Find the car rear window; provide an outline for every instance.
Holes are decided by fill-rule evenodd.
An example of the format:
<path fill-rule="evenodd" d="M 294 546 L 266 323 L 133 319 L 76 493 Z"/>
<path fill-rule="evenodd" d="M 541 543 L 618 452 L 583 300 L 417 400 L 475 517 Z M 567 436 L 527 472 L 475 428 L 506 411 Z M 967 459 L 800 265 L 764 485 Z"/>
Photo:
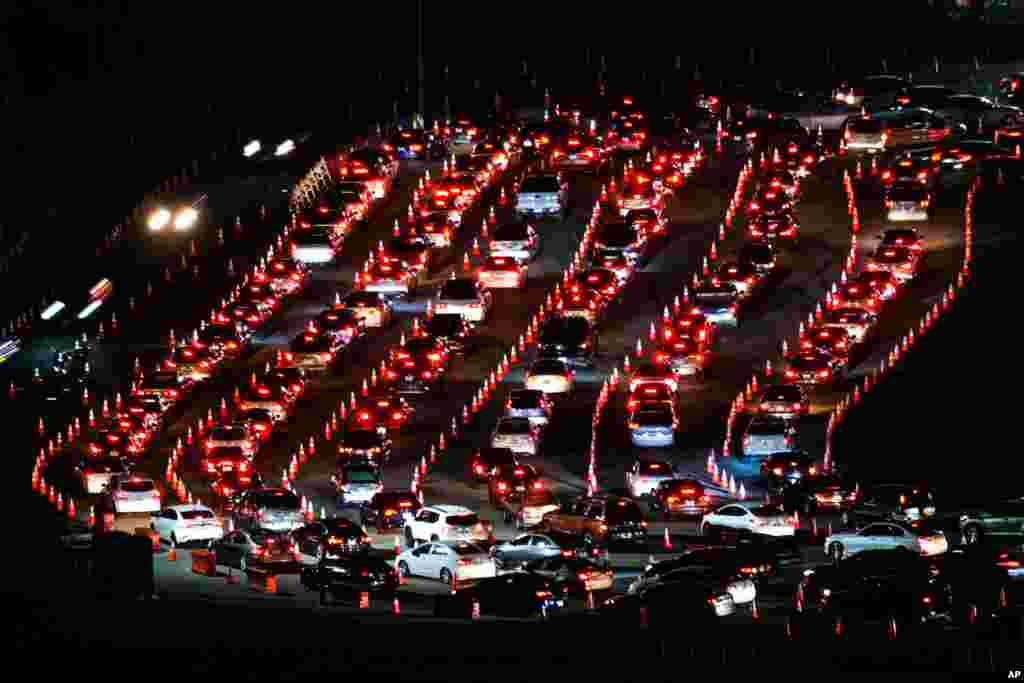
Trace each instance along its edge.
<path fill-rule="evenodd" d="M 851 132 L 859 134 L 875 134 L 880 133 L 884 130 L 884 126 L 883 122 L 877 119 L 869 118 L 859 118 L 849 121 L 848 128 Z"/>
<path fill-rule="evenodd" d="M 451 546 L 455 553 L 460 556 L 471 555 L 479 555 L 486 554 L 481 548 L 475 545 L 467 543 L 458 543 Z"/>
<path fill-rule="evenodd" d="M 465 300 L 476 299 L 478 295 L 477 288 L 475 282 L 471 280 L 448 280 L 443 286 L 440 293 L 441 299 Z"/>
<path fill-rule="evenodd" d="M 375 470 L 368 468 L 350 468 L 345 470 L 344 477 L 348 482 L 357 483 L 374 483 L 378 481 L 378 476 Z"/>
<path fill-rule="evenodd" d="M 457 314 L 436 314 L 427 322 L 426 329 L 429 334 L 439 336 L 448 336 L 456 334 L 459 331 L 461 315 Z"/>
<path fill-rule="evenodd" d="M 540 407 L 540 393 L 524 392 L 515 392 L 510 398 L 510 407 L 514 409 L 535 409 Z"/>
<path fill-rule="evenodd" d="M 795 387 L 774 387 L 767 390 L 763 397 L 763 401 L 773 401 L 796 402 L 801 401 L 802 397 L 800 390 Z"/>
<path fill-rule="evenodd" d="M 750 512 L 757 517 L 767 517 L 782 516 L 784 513 L 780 508 L 772 506 L 759 506 L 750 509 Z"/>
<path fill-rule="evenodd" d="M 130 479 L 120 484 L 120 489 L 127 492 L 136 493 L 141 493 L 151 491 L 155 488 L 153 481 L 148 479 L 140 480 Z"/>
<path fill-rule="evenodd" d="M 298 497 L 289 491 L 275 490 L 277 491 L 261 492 L 255 495 L 253 499 L 255 506 L 259 508 L 264 508 L 286 510 L 298 510 L 300 507 L 300 502 Z"/>
<path fill-rule="evenodd" d="M 520 241 L 527 240 L 529 236 L 525 225 L 519 224 L 507 224 L 498 228 L 494 233 L 493 239 L 497 241 Z"/>
<path fill-rule="evenodd" d="M 208 519 L 213 519 L 214 515 L 212 511 L 203 509 L 198 510 L 191 510 L 181 511 L 181 517 L 185 520 Z"/>
<path fill-rule="evenodd" d="M 478 515 L 474 513 L 466 513 L 462 514 L 450 515 L 446 517 L 446 522 L 449 526 L 464 527 L 474 526 L 480 522 Z"/>
<path fill-rule="evenodd" d="M 534 364 L 530 371 L 530 375 L 564 375 L 565 371 L 565 367 L 562 363 L 550 361 L 539 361 Z"/>
<path fill-rule="evenodd" d="M 520 193 L 559 193 L 560 187 L 557 178 L 553 177 L 528 177 L 522 184 L 520 188 Z"/>
<path fill-rule="evenodd" d="M 925 198 L 927 194 L 926 191 L 922 190 L 915 186 L 905 186 L 903 187 L 894 187 L 888 193 L 887 198 L 893 201 L 919 201 Z"/>
<path fill-rule="evenodd" d="M 525 418 L 514 418 L 501 420 L 497 430 L 499 434 L 514 434 L 518 435 L 529 434 L 531 430 L 531 424 L 529 420 Z"/>
<path fill-rule="evenodd" d="M 330 229 L 309 228 L 300 232 L 292 233 L 292 241 L 299 246 L 322 246 L 329 245 L 332 237 L 332 233 Z"/>
<path fill-rule="evenodd" d="M 211 440 L 228 441 L 236 441 L 245 440 L 247 436 L 245 430 L 240 427 L 226 427 L 224 428 L 219 428 L 214 430 L 210 436 Z"/>
<path fill-rule="evenodd" d="M 667 410 L 644 410 L 637 413 L 634 417 L 634 421 L 641 426 L 666 426 L 670 425 L 672 421 L 671 412 Z"/>
<path fill-rule="evenodd" d="M 748 427 L 748 433 L 754 435 L 774 435 L 783 434 L 787 431 L 787 426 L 785 422 L 781 420 L 755 420 Z"/>
<path fill-rule="evenodd" d="M 640 522 L 643 518 L 639 507 L 634 503 L 627 501 L 619 501 L 618 503 L 608 505 L 606 512 L 606 521 L 611 524 L 630 523 Z"/>

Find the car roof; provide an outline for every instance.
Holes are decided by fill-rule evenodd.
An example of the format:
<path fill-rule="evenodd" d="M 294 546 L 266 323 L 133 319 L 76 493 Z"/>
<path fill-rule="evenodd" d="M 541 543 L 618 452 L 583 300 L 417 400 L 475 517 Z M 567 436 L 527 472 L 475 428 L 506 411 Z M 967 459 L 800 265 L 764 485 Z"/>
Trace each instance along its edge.
<path fill-rule="evenodd" d="M 207 506 L 199 504 L 177 504 L 179 505 L 168 506 L 164 509 L 171 509 L 179 512 L 198 511 L 208 511 L 213 512 Z"/>
<path fill-rule="evenodd" d="M 464 506 L 448 504 L 440 504 L 436 505 L 426 506 L 425 509 L 438 512 L 445 514 L 474 514 L 472 510 Z"/>

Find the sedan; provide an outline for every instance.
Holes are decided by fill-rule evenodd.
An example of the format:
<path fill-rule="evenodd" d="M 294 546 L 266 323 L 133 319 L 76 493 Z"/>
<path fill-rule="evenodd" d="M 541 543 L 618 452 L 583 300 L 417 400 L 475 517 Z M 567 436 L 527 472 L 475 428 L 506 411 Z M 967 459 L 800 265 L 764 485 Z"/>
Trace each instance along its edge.
<path fill-rule="evenodd" d="M 556 395 L 565 396 L 572 393 L 574 386 L 575 373 L 564 361 L 553 359 L 542 359 L 533 363 L 528 372 L 525 383 L 526 389 L 541 392 L 546 396 Z"/>
<path fill-rule="evenodd" d="M 825 542 L 825 548 L 827 555 L 837 562 L 848 556 L 867 550 L 889 550 L 901 548 L 907 549 L 923 555 L 937 555 L 946 552 L 949 547 L 945 534 L 921 523 L 903 524 L 892 522 L 881 522 L 871 524 L 859 530 L 847 530 L 839 531 L 828 536 Z"/>
<path fill-rule="evenodd" d="M 495 559 L 500 569 L 507 569 L 514 568 L 524 563 L 548 558 L 561 557 L 563 553 L 563 546 L 548 534 L 528 533 L 519 536 L 510 541 L 503 542 L 496 545 L 491 549 L 491 554 Z"/>
<path fill-rule="evenodd" d="M 325 591 L 335 599 L 346 598 L 355 593 L 370 593 L 390 597 L 397 591 L 399 582 L 395 569 L 388 563 L 378 558 L 363 556 L 348 556 L 326 561 L 315 565 L 303 567 L 300 574 L 301 584 L 309 591 Z"/>
<path fill-rule="evenodd" d="M 703 516 L 700 526 L 701 536 L 718 536 L 724 530 L 755 535 L 778 537 L 795 536 L 795 528 L 786 518 L 780 508 L 753 501 L 727 504 Z"/>
<path fill-rule="evenodd" d="M 567 593 L 581 594 L 590 591 L 602 591 L 611 590 L 614 585 L 614 573 L 611 567 L 599 564 L 590 559 L 560 556 L 534 560 L 526 563 L 522 568 L 527 572 L 543 576 L 564 587 Z"/>
<path fill-rule="evenodd" d="M 183 543 L 196 540 L 205 541 L 220 539 L 224 534 L 223 524 L 208 507 L 201 505 L 173 505 L 152 514 L 151 528 L 159 534 L 161 539 L 168 539 L 172 544 Z"/>
<path fill-rule="evenodd" d="M 252 566 L 281 566 L 292 567 L 298 563 L 298 552 L 295 546 L 285 534 L 260 530 L 236 530 L 226 535 L 210 547 L 216 554 L 218 564 L 234 567 L 243 571 Z"/>
<path fill-rule="evenodd" d="M 482 579 L 497 576 L 496 562 L 489 554 L 477 545 L 462 541 L 448 543 L 428 543 L 406 550 L 399 555 L 398 562 L 399 571 L 403 577 L 420 576 L 440 579 L 445 584 L 455 585 L 459 581 Z"/>
<path fill-rule="evenodd" d="M 528 418 L 501 417 L 496 426 L 491 438 L 491 448 L 507 448 L 517 453 L 534 456 L 538 454 L 539 440 L 539 428 L 534 426 Z"/>

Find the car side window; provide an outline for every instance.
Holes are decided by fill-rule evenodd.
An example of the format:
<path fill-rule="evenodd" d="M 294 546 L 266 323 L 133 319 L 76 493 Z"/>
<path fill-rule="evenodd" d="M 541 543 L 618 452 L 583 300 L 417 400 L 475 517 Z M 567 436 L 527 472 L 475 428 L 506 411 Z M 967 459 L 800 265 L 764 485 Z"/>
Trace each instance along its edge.
<path fill-rule="evenodd" d="M 177 512 L 171 509 L 167 509 L 162 512 L 162 517 L 169 520 L 177 520 Z"/>
<path fill-rule="evenodd" d="M 893 526 L 889 526 L 887 530 L 889 535 L 893 537 L 902 537 L 906 536 L 906 532 L 902 529 L 898 527 Z"/>
<path fill-rule="evenodd" d="M 512 541 L 510 545 L 517 546 L 525 546 L 531 544 L 532 537 L 528 536 L 523 536 L 525 537 L 518 538 Z"/>
<path fill-rule="evenodd" d="M 431 513 L 427 510 L 421 510 L 415 517 L 416 521 L 427 522 L 431 521 L 429 518 Z"/>
<path fill-rule="evenodd" d="M 862 530 L 860 535 L 867 536 L 884 536 L 888 535 L 886 532 L 884 525 L 870 525 Z"/>
<path fill-rule="evenodd" d="M 537 547 L 547 547 L 549 544 L 548 540 L 543 537 L 539 536 L 533 536 L 529 545 Z"/>
<path fill-rule="evenodd" d="M 432 555 L 436 556 L 449 557 L 450 553 L 449 549 L 442 545 L 433 545 L 432 548 Z"/>
<path fill-rule="evenodd" d="M 430 544 L 426 544 L 416 549 L 412 552 L 412 556 L 421 557 L 428 554 L 433 546 Z"/>

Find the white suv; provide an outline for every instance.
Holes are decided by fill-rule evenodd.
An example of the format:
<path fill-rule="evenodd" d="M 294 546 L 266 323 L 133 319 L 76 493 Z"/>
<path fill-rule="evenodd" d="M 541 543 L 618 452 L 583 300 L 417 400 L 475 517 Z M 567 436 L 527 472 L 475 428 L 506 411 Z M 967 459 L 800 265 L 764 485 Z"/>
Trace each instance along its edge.
<path fill-rule="evenodd" d="M 404 529 L 404 536 L 408 546 L 413 547 L 423 542 L 452 541 L 487 541 L 492 532 L 492 525 L 481 521 L 476 513 L 466 507 L 454 505 L 437 505 L 422 507 L 411 521 L 407 522 Z"/>

